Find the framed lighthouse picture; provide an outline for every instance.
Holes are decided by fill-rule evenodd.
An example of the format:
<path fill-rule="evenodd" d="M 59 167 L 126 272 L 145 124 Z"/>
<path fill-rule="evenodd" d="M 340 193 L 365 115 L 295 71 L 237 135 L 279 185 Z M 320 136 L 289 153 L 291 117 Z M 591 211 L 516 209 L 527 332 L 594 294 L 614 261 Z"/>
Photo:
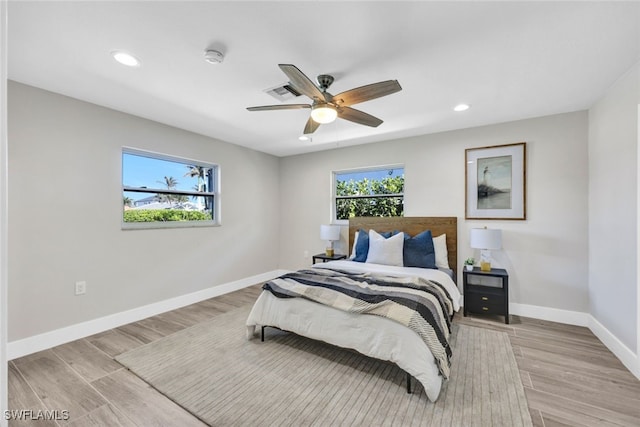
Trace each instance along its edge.
<path fill-rule="evenodd" d="M 526 220 L 526 142 L 512 144 L 466 149 L 465 154 L 465 193 L 466 197 L 465 210 L 465 219 L 474 219 Z"/>

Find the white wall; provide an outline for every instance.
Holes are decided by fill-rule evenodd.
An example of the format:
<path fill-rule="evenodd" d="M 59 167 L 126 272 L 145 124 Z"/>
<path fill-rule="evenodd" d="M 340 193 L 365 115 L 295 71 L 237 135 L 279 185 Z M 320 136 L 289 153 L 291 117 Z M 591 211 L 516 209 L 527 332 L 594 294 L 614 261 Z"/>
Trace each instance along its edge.
<path fill-rule="evenodd" d="M 8 217 L 7 200 L 7 173 L 8 168 L 7 153 L 7 26 L 7 2 L 3 1 L 0 4 L 0 409 L 1 413 L 8 408 L 8 394 L 7 385 L 8 381 L 7 362 L 7 288 L 8 278 L 7 269 L 8 265 L 7 248 Z M 7 426 L 9 422 L 2 417 L 0 421 L 0 426 Z"/>
<path fill-rule="evenodd" d="M 9 82 L 9 200 L 10 204 L 9 267 L 9 342 L 247 277 L 277 269 L 277 256 L 273 247 L 278 238 L 279 159 L 272 156 L 14 82 Z M 121 231 L 121 146 L 127 146 L 219 164 L 221 169 L 222 227 Z M 88 292 L 83 296 L 74 296 L 74 282 L 86 279 Z"/>
<path fill-rule="evenodd" d="M 309 265 L 311 260 L 303 257 L 305 249 L 312 254 L 323 250 L 324 244 L 319 238 L 319 225 L 330 221 L 331 170 L 400 163 L 405 164 L 405 216 L 457 216 L 459 223 L 459 262 L 474 254 L 469 247 L 469 229 L 485 225 L 503 229 L 503 251 L 494 253 L 495 266 L 507 268 L 510 275 L 511 302 L 584 313 L 588 311 L 587 278 L 588 207 L 587 196 L 587 112 L 577 112 L 469 129 L 422 136 L 283 158 L 281 162 L 281 203 L 283 207 L 280 226 L 284 233 L 280 241 L 280 267 L 292 269 Z M 464 219 L 464 203 L 465 149 L 470 148 L 511 143 L 527 141 L 527 221 L 485 221 Z M 342 241 L 336 247 L 340 253 L 346 251 L 347 234 L 343 227 Z"/>
<path fill-rule="evenodd" d="M 636 65 L 617 82 L 589 111 L 589 288 L 590 314 L 612 334 L 633 352 L 637 352 L 638 317 L 637 276 L 638 179 L 638 105 L 640 101 L 640 65 Z"/>

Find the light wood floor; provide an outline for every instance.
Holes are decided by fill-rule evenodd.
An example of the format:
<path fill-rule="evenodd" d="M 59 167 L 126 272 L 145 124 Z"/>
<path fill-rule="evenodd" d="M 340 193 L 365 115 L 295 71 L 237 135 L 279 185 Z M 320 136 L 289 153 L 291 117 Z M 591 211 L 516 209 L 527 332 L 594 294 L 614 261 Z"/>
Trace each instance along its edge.
<path fill-rule="evenodd" d="M 10 426 L 199 426 L 203 424 L 113 360 L 116 355 L 254 301 L 261 290 L 257 285 L 98 334 L 9 362 L 9 407 L 15 410 L 67 410 L 71 418 L 67 421 L 10 422 Z M 500 330 L 509 334 L 522 378 L 534 426 L 640 426 L 640 383 L 588 329 L 532 319 L 513 316 L 510 325 L 505 325 L 501 317 L 464 317 L 456 315 L 457 322 L 479 327 Z"/>

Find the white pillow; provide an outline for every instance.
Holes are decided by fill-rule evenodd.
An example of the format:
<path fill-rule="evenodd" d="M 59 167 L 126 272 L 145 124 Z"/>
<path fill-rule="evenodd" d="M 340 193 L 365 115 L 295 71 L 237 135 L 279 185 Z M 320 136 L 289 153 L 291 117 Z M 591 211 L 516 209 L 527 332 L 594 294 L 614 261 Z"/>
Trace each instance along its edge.
<path fill-rule="evenodd" d="M 360 230 L 356 229 L 354 237 L 353 245 L 352 247 L 351 254 L 349 258 L 349 260 L 353 260 L 356 256 L 356 246 L 358 238 L 359 232 L 359 231 Z"/>
<path fill-rule="evenodd" d="M 448 258 L 448 252 L 446 242 L 446 233 L 441 235 L 433 238 L 433 242 L 435 251 L 435 257 L 436 267 L 450 269 Z"/>
<path fill-rule="evenodd" d="M 366 262 L 386 265 L 403 266 L 403 256 L 404 234 L 405 233 L 401 232 L 388 238 L 383 237 L 374 230 L 369 230 L 369 249 Z"/>

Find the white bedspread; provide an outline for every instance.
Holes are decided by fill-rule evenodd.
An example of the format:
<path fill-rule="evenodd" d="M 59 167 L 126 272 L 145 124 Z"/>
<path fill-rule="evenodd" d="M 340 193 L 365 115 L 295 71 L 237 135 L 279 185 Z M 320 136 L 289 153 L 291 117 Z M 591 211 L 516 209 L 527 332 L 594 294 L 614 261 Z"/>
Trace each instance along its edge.
<path fill-rule="evenodd" d="M 277 298 L 268 291 L 263 291 L 254 305 L 246 322 L 248 338 L 254 338 L 256 334 L 256 326 L 272 326 L 317 340 L 321 340 L 340 347 L 350 348 L 368 356 L 383 360 L 391 361 L 410 374 L 423 385 L 429 399 L 434 402 L 439 394 L 442 383 L 435 360 L 427 346 L 417 334 L 407 327 L 388 319 L 372 315 L 363 315 L 345 312 L 301 298 Z M 387 266 L 349 261 L 333 261 L 328 263 L 314 265 L 315 268 L 332 268 L 357 272 L 373 272 L 399 276 L 419 276 L 440 282 L 452 296 L 456 312 L 460 307 L 460 293 L 455 284 L 446 273 L 436 270 Z"/>

